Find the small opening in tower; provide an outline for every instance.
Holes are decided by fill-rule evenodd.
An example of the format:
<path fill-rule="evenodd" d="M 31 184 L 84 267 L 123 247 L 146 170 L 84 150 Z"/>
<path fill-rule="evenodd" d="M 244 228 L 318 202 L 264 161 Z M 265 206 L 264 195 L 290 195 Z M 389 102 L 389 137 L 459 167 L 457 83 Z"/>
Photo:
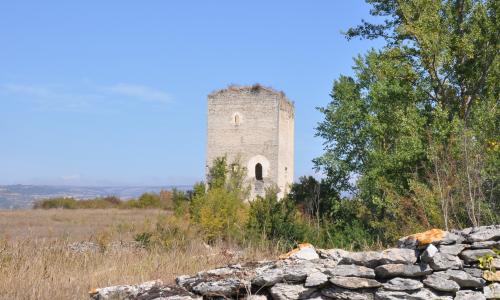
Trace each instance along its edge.
<path fill-rule="evenodd" d="M 239 125 L 240 123 L 240 117 L 237 113 L 234 117 L 234 123 L 235 125 Z"/>
<path fill-rule="evenodd" d="M 255 166 L 255 176 L 256 180 L 263 180 L 262 173 L 262 165 L 259 163 L 258 162 Z"/>

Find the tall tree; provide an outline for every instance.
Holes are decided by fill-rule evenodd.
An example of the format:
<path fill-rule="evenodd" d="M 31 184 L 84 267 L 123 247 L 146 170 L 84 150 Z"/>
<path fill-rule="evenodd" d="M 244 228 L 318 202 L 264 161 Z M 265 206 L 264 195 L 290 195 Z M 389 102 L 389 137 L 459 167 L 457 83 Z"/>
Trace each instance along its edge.
<path fill-rule="evenodd" d="M 378 24 L 365 22 L 346 31 L 347 38 L 384 39 L 385 45 L 381 50 L 373 50 L 355 59 L 354 76 L 342 76 L 334 82 L 331 102 L 320 110 L 326 118 L 317 126 L 317 135 L 324 139 L 325 153 L 314 161 L 317 167 L 325 172 L 332 187 L 340 192 L 349 191 L 365 202 L 373 214 L 371 225 L 382 232 L 388 231 L 387 220 L 393 220 L 394 228 L 421 226 L 448 226 L 452 217 L 452 226 L 475 225 L 494 220 L 499 208 L 500 154 L 498 147 L 500 118 L 498 114 L 500 62 L 498 56 L 500 29 L 499 2 L 492 0 L 456 0 L 452 1 L 418 0 L 367 0 L 372 6 L 371 14 L 383 20 Z M 458 207 L 465 203 L 464 210 Z"/>

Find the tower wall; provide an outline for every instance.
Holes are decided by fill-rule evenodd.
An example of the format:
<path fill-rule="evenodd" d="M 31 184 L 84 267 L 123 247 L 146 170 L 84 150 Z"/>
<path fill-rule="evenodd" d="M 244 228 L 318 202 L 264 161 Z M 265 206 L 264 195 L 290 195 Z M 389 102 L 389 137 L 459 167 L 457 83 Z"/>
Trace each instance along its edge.
<path fill-rule="evenodd" d="M 251 187 L 250 199 L 254 198 L 258 195 L 263 196 L 266 188 L 275 184 L 281 189 L 280 196 L 282 196 L 287 185 L 293 181 L 293 105 L 288 102 L 283 94 L 270 89 L 258 86 L 251 87 L 231 87 L 213 93 L 208 96 L 207 141 L 207 172 L 215 158 L 226 155 L 229 164 L 237 160 L 247 171 L 246 181 Z M 262 166 L 263 180 L 256 180 L 255 167 L 258 163 Z"/>

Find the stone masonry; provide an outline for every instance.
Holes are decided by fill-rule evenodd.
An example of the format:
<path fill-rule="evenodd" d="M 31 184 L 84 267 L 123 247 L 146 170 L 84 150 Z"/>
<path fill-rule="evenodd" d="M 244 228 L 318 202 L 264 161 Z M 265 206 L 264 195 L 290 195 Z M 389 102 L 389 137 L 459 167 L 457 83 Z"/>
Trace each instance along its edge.
<path fill-rule="evenodd" d="M 138 285 L 126 285 L 95 289 L 90 292 L 90 297 L 95 300 L 126 299 L 176 300 L 205 299 L 259 299 L 288 300 L 307 299 L 326 300 L 331 299 L 354 300 L 391 300 L 396 299 L 419 300 L 475 300 L 500 299 L 500 225 L 493 225 L 448 232 L 436 229 L 402 238 L 397 248 L 392 248 L 381 251 L 350 252 L 340 249 L 319 250 L 306 243 L 277 260 L 231 265 L 198 273 L 193 276 L 179 276 L 176 281 L 177 285 L 167 285 L 158 280 Z"/>
<path fill-rule="evenodd" d="M 226 156 L 229 163 L 238 162 L 247 171 L 246 182 L 251 188 L 250 193 L 250 199 L 264 195 L 266 188 L 273 186 L 278 187 L 278 195 L 281 199 L 288 191 L 294 177 L 294 106 L 282 92 L 256 84 L 252 86 L 231 86 L 225 89 L 216 91 L 208 95 L 207 153 L 207 172 L 216 157 Z"/>

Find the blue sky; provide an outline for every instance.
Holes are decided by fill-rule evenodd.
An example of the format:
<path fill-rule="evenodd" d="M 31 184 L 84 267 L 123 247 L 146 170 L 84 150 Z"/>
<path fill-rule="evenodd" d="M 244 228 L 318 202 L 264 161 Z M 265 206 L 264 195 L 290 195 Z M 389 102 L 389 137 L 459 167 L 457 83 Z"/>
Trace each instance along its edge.
<path fill-rule="evenodd" d="M 296 176 L 314 174 L 311 160 L 322 153 L 322 141 L 314 136 L 314 128 L 321 117 L 315 107 L 327 105 L 333 80 L 341 74 L 351 74 L 352 57 L 378 46 L 376 41 L 347 41 L 340 32 L 369 18 L 369 6 L 360 0 L 339 1 L 80 1 L 3 1 L 0 5 L 0 184 L 137 185 L 191 184 L 203 179 L 206 135 L 206 94 L 230 84 L 252 84 L 257 82 L 284 91 L 296 106 L 296 145 L 295 168 Z"/>

